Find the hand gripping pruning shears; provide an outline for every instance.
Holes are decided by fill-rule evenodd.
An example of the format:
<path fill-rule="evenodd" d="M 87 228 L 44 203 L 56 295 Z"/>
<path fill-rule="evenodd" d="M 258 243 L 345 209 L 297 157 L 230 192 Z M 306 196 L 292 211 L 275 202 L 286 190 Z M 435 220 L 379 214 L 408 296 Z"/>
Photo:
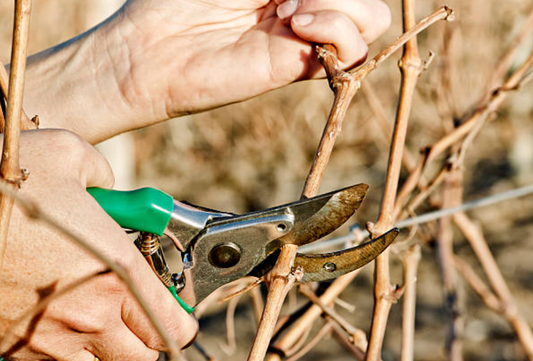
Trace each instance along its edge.
<path fill-rule="evenodd" d="M 240 215 L 215 211 L 174 200 L 171 196 L 153 188 L 143 188 L 131 191 L 118 191 L 91 187 L 88 191 L 102 207 L 121 227 L 141 232 L 135 243 L 156 274 L 189 314 L 194 309 L 187 305 L 196 305 L 218 288 L 245 276 L 263 276 L 274 266 L 280 248 L 285 244 L 304 245 L 315 241 L 331 233 L 348 220 L 358 209 L 368 190 L 367 184 L 360 184 L 310 198 L 260 211 Z M 361 245 L 339 251 L 322 254 L 298 254 L 293 265 L 302 269 L 303 276 L 300 282 L 322 281 L 335 278 L 359 268 L 373 260 L 393 242 L 399 231 L 393 228 L 388 233 Z M 173 274 L 169 269 L 159 239 L 163 235 L 168 236 L 182 254 L 183 270 Z M 186 281 L 192 285 L 187 292 L 186 303 L 177 295 L 184 289 Z"/>

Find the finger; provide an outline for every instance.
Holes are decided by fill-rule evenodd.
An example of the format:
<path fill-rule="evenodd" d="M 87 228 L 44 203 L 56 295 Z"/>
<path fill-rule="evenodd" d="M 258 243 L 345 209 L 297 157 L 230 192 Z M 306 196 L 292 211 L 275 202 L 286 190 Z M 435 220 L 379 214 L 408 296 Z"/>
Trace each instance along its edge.
<path fill-rule="evenodd" d="M 88 361 L 95 361 L 95 355 L 102 361 L 120 361 L 124 360 L 133 361 L 153 361 L 157 360 L 159 356 L 159 352 L 146 346 L 141 340 L 126 327 L 122 324 L 121 326 L 114 328 L 110 328 L 101 334 L 91 340 L 91 344 L 87 346 L 87 353 L 92 355 L 92 360 L 85 353 L 84 357 Z"/>
<path fill-rule="evenodd" d="M 85 179 L 86 187 L 93 187 L 112 188 L 114 184 L 114 176 L 111 167 L 103 155 L 91 146 L 90 145 L 84 158 L 86 161 L 86 167 L 83 168 L 83 176 Z"/>
<path fill-rule="evenodd" d="M 384 2 L 377 0 L 299 0 L 299 5 L 294 14 L 324 11 L 337 11 L 346 15 L 353 21 L 359 30 L 365 42 L 370 43 L 380 36 L 389 28 L 391 21 L 391 16 L 389 8 Z M 284 4 L 280 6 L 288 6 Z"/>
<path fill-rule="evenodd" d="M 358 29 L 352 21 L 344 14 L 334 11 L 319 11 L 321 12 L 301 13 L 293 16 L 291 20 L 291 27 L 298 36 L 306 41 L 318 43 L 331 43 L 337 48 L 339 59 L 345 66 L 350 67 L 364 60 L 368 50 L 368 46 L 361 36 Z"/>
<path fill-rule="evenodd" d="M 143 293 L 147 302 L 151 305 L 152 309 L 163 325 L 165 329 L 176 342 L 180 348 L 187 347 L 194 339 L 198 332 L 198 325 L 196 319 L 192 316 L 186 313 L 143 259 L 140 264 L 134 265 L 137 270 L 133 275 L 135 283 L 139 286 Z M 162 351 L 166 350 L 163 341 L 153 326 L 152 322 L 148 318 L 133 297 L 127 297 L 122 308 L 122 318 L 124 322 L 148 347 Z"/>

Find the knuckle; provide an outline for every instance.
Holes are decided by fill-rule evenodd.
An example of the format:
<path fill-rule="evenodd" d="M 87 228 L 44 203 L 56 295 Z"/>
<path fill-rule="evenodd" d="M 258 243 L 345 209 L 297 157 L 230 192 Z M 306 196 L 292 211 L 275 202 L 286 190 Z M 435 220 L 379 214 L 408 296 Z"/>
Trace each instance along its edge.
<path fill-rule="evenodd" d="M 51 133 L 50 136 L 54 143 L 58 149 L 68 153 L 81 153 L 86 152 L 88 147 L 89 147 L 88 143 L 79 136 L 71 131 L 59 129 L 55 129 L 46 131 Z"/>
<path fill-rule="evenodd" d="M 196 319 L 190 316 L 187 316 L 187 320 L 181 318 L 181 320 L 173 324 L 169 329 L 169 333 L 178 344 L 181 349 L 185 348 L 191 345 L 195 338 L 197 337 L 199 329 Z"/>
<path fill-rule="evenodd" d="M 67 158 L 69 167 L 77 169 L 83 169 L 89 164 L 93 165 L 98 168 L 98 170 L 105 172 L 105 174 L 111 171 L 105 158 L 80 136 L 72 132 L 65 130 L 49 130 L 50 141 L 54 144 L 55 153 L 60 156 L 63 156 Z"/>
<path fill-rule="evenodd" d="M 330 19 L 328 19 L 328 23 L 329 31 L 333 34 L 342 34 L 347 27 L 347 26 L 351 25 L 351 23 L 347 17 L 345 15 L 341 14 L 331 14 Z"/>
<path fill-rule="evenodd" d="M 126 290 L 126 286 L 124 284 L 117 275 L 113 273 L 108 273 L 110 274 L 103 275 L 99 277 L 97 288 L 97 292 L 103 295 L 106 295 L 106 299 L 113 299 L 113 296 L 117 296 L 117 298 L 121 298 L 125 294 Z"/>

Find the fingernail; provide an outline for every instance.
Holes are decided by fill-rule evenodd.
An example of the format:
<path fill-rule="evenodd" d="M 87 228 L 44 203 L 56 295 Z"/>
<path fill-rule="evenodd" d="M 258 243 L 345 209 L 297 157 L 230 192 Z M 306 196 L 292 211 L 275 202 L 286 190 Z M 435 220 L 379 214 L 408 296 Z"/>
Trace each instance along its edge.
<path fill-rule="evenodd" d="M 293 15 L 298 8 L 299 4 L 299 0 L 288 0 L 283 3 L 277 7 L 277 14 L 280 19 L 284 19 Z"/>
<path fill-rule="evenodd" d="M 306 26 L 308 25 L 314 20 L 315 16 L 311 14 L 300 14 L 292 17 L 292 23 L 298 26 Z"/>

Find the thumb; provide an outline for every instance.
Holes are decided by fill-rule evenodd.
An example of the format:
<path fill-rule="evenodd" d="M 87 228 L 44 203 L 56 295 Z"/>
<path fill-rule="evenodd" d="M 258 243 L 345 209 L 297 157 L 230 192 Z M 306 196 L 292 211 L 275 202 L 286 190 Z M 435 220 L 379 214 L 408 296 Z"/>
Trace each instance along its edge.
<path fill-rule="evenodd" d="M 140 261 L 136 266 L 136 272 L 132 274 L 134 283 L 138 285 L 145 299 L 165 329 L 176 342 L 180 348 L 185 348 L 193 341 L 198 332 L 198 324 L 195 318 L 187 313 L 180 305 L 147 264 L 141 256 Z M 132 297 L 127 297 L 124 302 L 122 310 L 122 318 L 126 325 L 150 348 L 158 350 L 166 350 L 163 341 L 154 328 L 152 323 L 143 311 L 137 301 Z"/>

